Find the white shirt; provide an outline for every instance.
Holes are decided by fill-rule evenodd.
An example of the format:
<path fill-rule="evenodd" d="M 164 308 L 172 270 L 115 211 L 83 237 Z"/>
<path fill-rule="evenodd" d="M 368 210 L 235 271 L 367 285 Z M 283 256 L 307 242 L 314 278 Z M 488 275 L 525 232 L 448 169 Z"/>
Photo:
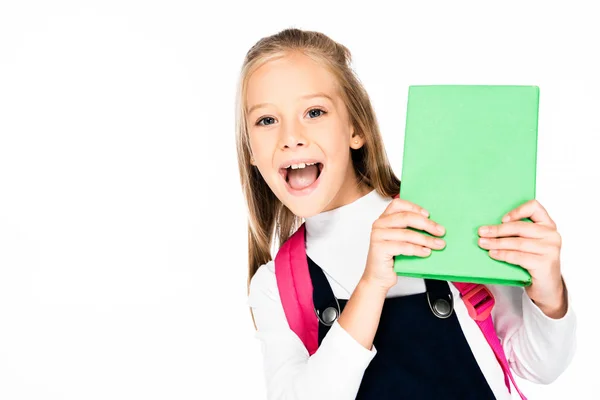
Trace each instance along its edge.
<path fill-rule="evenodd" d="M 262 343 L 268 399 L 314 400 L 319 399 L 355 399 L 365 370 L 377 352 L 375 346 L 370 351 L 361 345 L 335 321 L 315 354 L 310 356 L 298 336 L 290 329 L 281 304 L 274 271 L 274 261 L 260 267 L 251 281 L 248 303 L 252 308 L 257 328 L 256 336 Z M 533 382 L 547 384 L 555 380 L 566 368 L 572 359 L 575 349 L 576 318 L 570 303 L 566 315 L 560 319 L 550 319 L 530 300 L 523 288 L 497 285 L 486 285 L 495 296 L 496 304 L 492 312 L 495 327 L 514 374 Z M 366 263 L 372 224 L 383 212 L 392 199 L 382 197 L 374 190 L 351 204 L 305 219 L 307 255 L 323 269 L 336 297 L 348 300 L 362 276 Z M 455 300 L 455 311 L 465 336 L 481 370 L 497 399 L 512 399 L 505 384 L 503 372 L 491 348 L 475 322 L 470 317 L 455 287 L 450 284 Z M 424 279 L 399 277 L 397 284 L 389 290 L 387 298 L 425 292 Z M 513 387 L 514 396 L 519 396 Z"/>

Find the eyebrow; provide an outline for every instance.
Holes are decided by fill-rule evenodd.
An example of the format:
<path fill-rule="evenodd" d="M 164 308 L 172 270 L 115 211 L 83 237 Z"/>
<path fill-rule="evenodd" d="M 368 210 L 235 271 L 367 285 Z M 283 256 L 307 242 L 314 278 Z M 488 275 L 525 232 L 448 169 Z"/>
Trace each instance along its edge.
<path fill-rule="evenodd" d="M 329 95 L 327 93 L 321 92 L 317 92 L 319 93 L 315 93 L 302 96 L 300 98 L 304 100 L 309 99 L 320 97 L 326 98 L 330 100 L 332 102 L 334 102 L 333 98 Z M 273 105 L 270 103 L 261 103 L 255 105 L 248 109 L 247 114 L 251 113 L 256 109 L 270 105 Z"/>

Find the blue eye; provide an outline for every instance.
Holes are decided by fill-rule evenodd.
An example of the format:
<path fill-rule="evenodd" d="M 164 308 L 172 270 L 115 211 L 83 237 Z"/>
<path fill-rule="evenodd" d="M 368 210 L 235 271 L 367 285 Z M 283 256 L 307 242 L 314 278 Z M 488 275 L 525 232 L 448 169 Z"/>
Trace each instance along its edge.
<path fill-rule="evenodd" d="M 327 113 L 326 111 L 318 108 L 313 108 L 308 111 L 307 115 L 312 119 L 317 118 Z M 267 126 L 270 125 L 274 124 L 276 122 L 275 118 L 271 117 L 264 117 L 259 120 L 256 124 L 257 125 Z"/>
<path fill-rule="evenodd" d="M 315 108 L 310 110 L 309 109 L 308 115 L 312 118 L 316 118 L 327 113 L 323 110 L 321 109 Z"/>
<path fill-rule="evenodd" d="M 260 119 L 257 123 L 257 125 L 261 125 L 265 126 L 273 124 L 275 120 L 273 117 L 267 117 Z M 269 123 L 266 123 L 266 121 L 269 121 Z M 263 121 L 265 122 L 263 125 Z"/>

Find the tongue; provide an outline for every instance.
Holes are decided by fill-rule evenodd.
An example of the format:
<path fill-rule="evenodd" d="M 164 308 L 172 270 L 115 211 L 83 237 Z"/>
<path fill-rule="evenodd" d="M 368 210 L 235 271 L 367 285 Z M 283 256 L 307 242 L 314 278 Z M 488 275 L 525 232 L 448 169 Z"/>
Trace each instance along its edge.
<path fill-rule="evenodd" d="M 318 169 L 317 165 L 312 165 L 310 166 L 306 166 L 305 168 L 293 169 L 288 170 L 287 176 L 290 187 L 296 190 L 300 190 L 305 188 L 309 186 L 316 181 L 318 173 Z"/>

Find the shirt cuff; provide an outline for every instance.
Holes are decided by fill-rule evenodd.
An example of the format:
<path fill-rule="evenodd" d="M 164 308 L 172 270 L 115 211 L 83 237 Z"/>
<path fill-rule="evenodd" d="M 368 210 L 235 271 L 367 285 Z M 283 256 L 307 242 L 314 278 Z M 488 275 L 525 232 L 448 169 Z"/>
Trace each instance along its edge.
<path fill-rule="evenodd" d="M 560 318 L 552 318 L 546 315 L 530 298 L 524 290 L 522 297 L 524 315 L 529 315 L 535 318 L 537 323 L 547 325 L 551 329 L 554 327 L 571 325 L 574 322 L 575 314 L 572 308 L 572 301 L 569 293 L 567 293 L 567 312 Z"/>

